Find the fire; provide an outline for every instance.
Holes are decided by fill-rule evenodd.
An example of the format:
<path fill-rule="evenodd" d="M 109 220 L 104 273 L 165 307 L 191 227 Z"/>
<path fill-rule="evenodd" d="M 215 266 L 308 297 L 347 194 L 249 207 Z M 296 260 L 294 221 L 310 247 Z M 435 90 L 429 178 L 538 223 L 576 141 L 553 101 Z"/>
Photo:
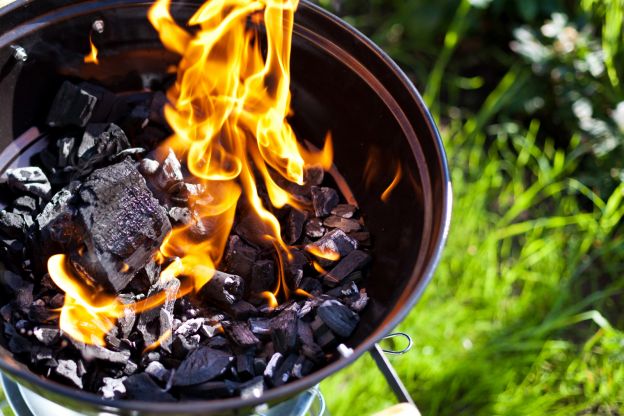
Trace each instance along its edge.
<path fill-rule="evenodd" d="M 329 134 L 321 151 L 311 151 L 298 141 L 287 117 L 292 116 L 290 89 L 290 57 L 294 16 L 299 0 L 210 0 L 200 7 L 187 24 L 196 30 L 189 32 L 175 22 L 169 11 L 170 0 L 158 0 L 150 9 L 148 17 L 165 47 L 181 56 L 177 71 L 177 82 L 168 92 L 169 104 L 165 108 L 165 116 L 174 133 L 163 145 L 163 149 L 171 148 L 183 160 L 196 181 L 202 185 L 203 193 L 191 203 L 200 223 L 211 232 L 200 241 L 194 234 L 192 224 L 173 229 L 155 255 L 160 263 L 175 258 L 162 272 L 160 279 L 179 278 L 183 283 L 177 297 L 196 291 L 209 282 L 221 260 L 233 224 L 237 206 L 244 203 L 259 224 L 258 232 L 268 247 L 274 246 L 279 275 L 277 287 L 262 294 L 272 308 L 278 306 L 278 298 L 286 298 L 291 294 L 284 277 L 284 265 L 291 257 L 287 244 L 282 240 L 279 222 L 259 195 L 258 180 L 262 180 L 272 206 L 278 208 L 288 205 L 301 209 L 301 203 L 279 185 L 278 176 L 300 185 L 304 184 L 306 167 L 316 165 L 328 170 L 332 166 L 333 152 Z M 69 336 L 86 343 L 103 344 L 104 337 L 127 306 L 114 297 L 88 285 L 72 271 L 64 254 L 49 258 L 48 267 L 52 279 L 67 295 L 61 312 L 60 326 Z M 162 304 L 166 294 L 158 294 L 131 305 L 138 313 Z M 323 258 L 336 259 L 336 253 L 314 253 Z M 92 51 L 90 56 L 97 64 L 97 50 L 91 41 Z"/>
<path fill-rule="evenodd" d="M 400 161 L 397 165 L 396 171 L 393 179 L 391 183 L 390 184 L 381 195 L 381 199 L 384 203 L 387 202 L 390 197 L 391 194 L 396 187 L 399 183 L 402 178 L 402 169 Z"/>
<path fill-rule="evenodd" d="M 92 36 L 90 34 L 89 39 L 90 47 L 91 49 L 89 54 L 84 57 L 84 63 L 90 63 L 99 64 L 98 55 L 98 50 L 95 46 L 92 40 Z"/>

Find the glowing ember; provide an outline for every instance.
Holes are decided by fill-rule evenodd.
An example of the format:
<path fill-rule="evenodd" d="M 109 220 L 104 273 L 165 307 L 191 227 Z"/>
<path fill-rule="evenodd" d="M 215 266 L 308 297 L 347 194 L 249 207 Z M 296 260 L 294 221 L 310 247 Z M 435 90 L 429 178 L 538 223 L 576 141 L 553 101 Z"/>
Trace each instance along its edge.
<path fill-rule="evenodd" d="M 221 259 L 234 221 L 236 207 L 240 203 L 250 207 L 259 225 L 258 232 L 267 245 L 274 247 L 279 279 L 274 291 L 262 294 L 273 308 L 278 305 L 278 298 L 287 298 L 290 293 L 284 277 L 283 264 L 291 258 L 289 248 L 281 238 L 280 223 L 259 197 L 256 174 L 260 176 L 266 188 L 271 205 L 277 208 L 287 205 L 303 209 L 295 198 L 278 184 L 277 176 L 303 186 L 306 167 L 314 165 L 329 169 L 332 163 L 333 154 L 329 135 L 322 151 L 313 153 L 299 143 L 287 119 L 290 114 L 290 53 L 294 15 L 298 0 L 212 0 L 202 5 L 187 23 L 195 29 L 192 34 L 176 24 L 169 11 L 169 0 L 158 0 L 150 10 L 147 17 L 158 32 L 164 46 L 182 57 L 177 70 L 177 81 L 168 93 L 169 104 L 165 108 L 165 116 L 174 133 L 162 147 L 171 148 L 181 158 L 204 191 L 191 202 L 198 217 L 196 221 L 210 229 L 209 235 L 199 241 L 192 231 L 194 223 L 176 228 L 167 237 L 156 255 L 160 263 L 175 258 L 162 272 L 160 279 L 181 278 L 182 286 L 177 297 L 200 289 L 212 278 Z M 54 282 L 66 292 L 65 304 L 61 310 L 60 326 L 69 336 L 86 343 L 102 344 L 105 335 L 128 306 L 98 288 L 89 285 L 69 268 L 64 254 L 51 257 L 47 266 Z M 161 292 L 131 306 L 139 313 L 162 304 L 167 296 Z M 337 260 L 340 256 L 332 252 L 312 253 L 324 259 Z M 90 39 L 92 52 L 84 61 L 97 63 L 97 50 Z M 258 25 L 263 23 L 267 33 L 259 31 Z M 266 53 L 261 52 L 261 44 L 266 44 Z"/>

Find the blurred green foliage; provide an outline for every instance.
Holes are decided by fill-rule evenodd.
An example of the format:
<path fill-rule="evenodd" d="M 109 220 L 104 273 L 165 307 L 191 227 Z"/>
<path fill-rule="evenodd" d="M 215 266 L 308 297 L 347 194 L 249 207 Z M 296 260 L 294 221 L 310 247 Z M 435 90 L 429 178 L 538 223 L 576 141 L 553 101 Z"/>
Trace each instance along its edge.
<path fill-rule="evenodd" d="M 621 311 L 624 263 L 624 237 L 622 227 L 624 188 L 624 149 L 623 36 L 624 0 L 444 0 L 435 2 L 420 0 L 319 0 L 322 5 L 353 23 L 382 47 L 405 69 L 425 98 L 439 124 L 451 166 L 455 201 L 452 227 L 444 257 L 423 299 L 399 328 L 415 337 L 414 351 L 392 360 L 424 415 L 618 415 L 624 413 L 624 317 Z M 395 403 L 395 399 L 369 357 L 364 357 L 350 368 L 322 383 L 332 415 L 368 414 Z"/>

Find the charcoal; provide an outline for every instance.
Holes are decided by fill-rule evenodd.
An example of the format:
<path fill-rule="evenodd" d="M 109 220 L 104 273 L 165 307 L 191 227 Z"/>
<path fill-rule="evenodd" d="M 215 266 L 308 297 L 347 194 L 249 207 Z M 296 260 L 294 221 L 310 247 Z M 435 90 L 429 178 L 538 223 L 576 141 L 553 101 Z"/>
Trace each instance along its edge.
<path fill-rule="evenodd" d="M 325 233 L 325 228 L 324 228 L 321 220 L 317 218 L 313 218 L 308 221 L 305 226 L 305 233 L 308 237 L 313 238 L 318 238 L 322 237 Z"/>
<path fill-rule="evenodd" d="M 120 378 L 105 377 L 102 379 L 103 385 L 99 388 L 98 392 L 104 399 L 111 400 L 115 400 L 120 399 L 124 397 L 126 393 L 126 388 L 123 382 L 128 378 L 124 376 Z"/>
<path fill-rule="evenodd" d="M 171 346 L 171 352 L 174 357 L 181 360 L 187 357 L 192 351 L 196 350 L 199 346 L 199 342 L 195 342 L 195 339 L 190 337 L 186 338 L 180 335 L 174 335 Z"/>
<path fill-rule="evenodd" d="M 257 315 L 258 311 L 253 305 L 248 302 L 241 300 L 226 308 L 226 312 L 236 319 L 239 320 L 245 320 L 252 316 Z"/>
<path fill-rule="evenodd" d="M 72 339 L 72 344 L 76 347 L 86 361 L 98 360 L 116 364 L 126 364 L 130 357 L 130 351 L 126 350 L 118 351 L 113 351 L 97 345 L 85 344 Z"/>
<path fill-rule="evenodd" d="M 339 284 L 342 280 L 353 272 L 362 268 L 368 264 L 371 258 L 369 254 L 359 250 L 355 250 L 348 254 L 346 257 L 342 258 L 336 266 L 324 276 L 324 280 L 325 284 L 332 286 Z"/>
<path fill-rule="evenodd" d="M 111 158 L 130 146 L 129 142 L 125 134 L 121 128 L 115 124 L 97 123 L 88 125 L 83 136 L 76 152 L 77 160 L 77 164 L 82 167 L 91 166 Z"/>
<path fill-rule="evenodd" d="M 67 81 L 65 81 L 61 86 L 54 99 L 47 117 L 47 125 L 54 127 L 73 126 L 84 127 L 89 122 L 95 106 L 97 102 L 97 98 L 86 91 Z"/>
<path fill-rule="evenodd" d="M 53 368 L 58 366 L 58 362 L 55 358 L 55 354 L 53 353 L 52 349 L 45 347 L 38 346 L 34 346 L 31 352 L 31 361 L 34 365 L 43 366 L 47 368 Z"/>
<path fill-rule="evenodd" d="M 233 360 L 232 356 L 222 351 L 206 347 L 200 347 L 194 351 L 180 364 L 173 378 L 173 384 L 176 386 L 187 386 L 202 383 L 213 379 L 225 372 Z"/>
<path fill-rule="evenodd" d="M 134 148 L 130 148 L 124 149 L 113 155 L 111 158 L 112 161 L 118 161 L 122 160 L 127 157 L 137 157 L 142 154 L 146 153 L 146 149 L 145 149 L 141 147 L 132 147 Z"/>
<path fill-rule="evenodd" d="M 240 396 L 242 400 L 253 398 L 257 398 L 261 397 L 265 389 L 265 384 L 263 376 L 258 376 L 247 382 L 242 384 L 239 386 Z"/>
<path fill-rule="evenodd" d="M 271 320 L 264 318 L 250 318 L 248 321 L 249 327 L 253 334 L 259 337 L 265 337 L 270 336 L 272 331 Z"/>
<path fill-rule="evenodd" d="M 193 222 L 193 217 L 192 213 L 189 208 L 184 207 L 172 207 L 168 213 L 171 220 L 176 224 L 188 225 Z"/>
<path fill-rule="evenodd" d="M 321 166 L 310 166 L 305 169 L 304 174 L 304 181 L 307 186 L 317 186 L 321 185 L 324 179 L 325 171 Z"/>
<path fill-rule="evenodd" d="M 161 363 L 157 361 L 153 361 L 148 364 L 144 371 L 155 379 L 161 382 L 166 382 L 169 378 L 171 374 L 170 370 L 166 369 Z"/>
<path fill-rule="evenodd" d="M 72 263 L 80 271 L 116 294 L 128 285 L 138 270 L 147 265 L 152 258 L 152 254 L 160 245 L 171 229 L 170 223 L 163 209 L 147 188 L 144 179 L 138 172 L 131 161 L 127 159 L 120 163 L 94 171 L 85 181 L 79 189 L 79 204 L 77 220 L 84 231 L 80 237 L 86 248 L 82 256 L 76 252 L 71 255 Z"/>
<path fill-rule="evenodd" d="M 138 369 L 138 365 L 132 361 L 130 360 L 129 359 L 126 363 L 126 364 L 123 369 L 123 374 L 126 374 L 124 375 L 129 376 L 135 373 Z"/>
<path fill-rule="evenodd" d="M 117 298 L 125 305 L 123 315 L 119 317 L 117 322 L 120 332 L 120 338 L 128 338 L 133 328 L 136 321 L 136 313 L 133 306 L 133 300 L 131 296 L 126 296 L 122 295 Z"/>
<path fill-rule="evenodd" d="M 240 300 L 244 292 L 244 280 L 239 276 L 226 273 L 219 271 L 215 271 L 215 273 L 212 277 L 199 291 L 199 296 L 207 300 L 224 305 L 232 305 L 239 300 Z"/>
<path fill-rule="evenodd" d="M 226 267 L 226 271 L 233 274 L 241 276 L 250 276 L 252 273 L 252 268 L 256 261 L 257 254 L 257 250 L 244 242 L 241 238 L 236 235 L 233 235 L 229 238 L 224 260 Z"/>
<path fill-rule="evenodd" d="M 336 229 L 326 234 L 319 240 L 306 246 L 306 250 L 315 253 L 322 253 L 323 257 L 332 257 L 338 255 L 342 257 L 347 255 L 357 248 L 357 242 L 339 229 Z"/>
<path fill-rule="evenodd" d="M 143 175 L 150 176 L 156 174 L 159 169 L 160 165 L 158 161 L 146 158 L 145 158 L 140 161 L 138 169 Z"/>
<path fill-rule="evenodd" d="M 23 192 L 48 200 L 51 195 L 51 185 L 47 177 L 39 167 L 25 167 L 21 168 L 10 169 L 6 171 L 6 175 L 9 187 L 14 190 Z"/>
<path fill-rule="evenodd" d="M 362 227 L 358 220 L 339 217 L 340 216 L 331 215 L 324 220 L 323 223 L 326 227 L 332 228 L 336 228 L 340 229 L 346 233 L 357 231 Z"/>
<path fill-rule="evenodd" d="M 64 293 L 57 293 L 48 301 L 48 305 L 49 307 L 54 309 L 58 309 L 62 307 L 64 303 L 65 297 Z"/>
<path fill-rule="evenodd" d="M 54 370 L 57 375 L 61 376 L 65 380 L 69 381 L 77 387 L 81 389 L 83 388 L 83 380 L 81 372 L 76 362 L 72 360 L 59 359 L 57 365 Z"/>
<path fill-rule="evenodd" d="M 249 354 L 239 354 L 236 358 L 236 371 L 241 380 L 245 381 L 251 379 L 255 375 L 254 362 L 254 357 Z"/>
<path fill-rule="evenodd" d="M 161 164 L 155 177 L 157 185 L 163 190 L 168 190 L 173 185 L 183 181 L 183 176 L 180 162 L 174 152 L 170 149 L 167 155 Z"/>
<path fill-rule="evenodd" d="M 312 295 L 320 294 L 322 291 L 322 284 L 318 279 L 314 278 L 306 277 L 301 282 L 299 288 Z"/>
<path fill-rule="evenodd" d="M 76 138 L 70 137 L 65 136 L 57 140 L 56 144 L 58 155 L 56 162 L 56 167 L 65 168 L 73 162 L 73 156 L 76 146 Z"/>
<path fill-rule="evenodd" d="M 271 378 L 272 384 L 276 387 L 280 386 L 288 382 L 291 376 L 292 371 L 295 364 L 296 364 L 299 357 L 297 354 L 289 354 L 279 365 L 274 372 L 273 376 Z"/>
<path fill-rule="evenodd" d="M 335 208 L 339 202 L 339 198 L 338 194 L 334 189 L 326 187 L 321 187 L 313 186 L 311 189 L 312 201 L 316 217 L 324 217 L 330 214 L 331 210 Z"/>
<path fill-rule="evenodd" d="M 297 327 L 297 338 L 302 345 L 310 345 L 314 344 L 314 335 L 311 327 L 309 323 L 303 321 L 299 321 Z"/>
<path fill-rule="evenodd" d="M 33 346 L 32 342 L 26 338 L 14 332 L 10 337 L 8 345 L 10 350 L 11 351 L 16 354 L 28 353 L 32 350 Z M 6 323 L 5 325 L 5 333 L 6 331 Z"/>
<path fill-rule="evenodd" d="M 95 97 L 97 101 L 93 111 L 93 114 L 90 120 L 93 122 L 97 122 L 106 121 L 111 113 L 116 108 L 116 95 L 103 87 L 82 81 L 78 86 L 82 90 Z"/>
<path fill-rule="evenodd" d="M 58 327 L 38 327 L 33 330 L 34 337 L 44 345 L 49 346 L 53 344 L 58 340 L 60 331 L 59 331 Z"/>
<path fill-rule="evenodd" d="M 25 195 L 19 197 L 14 200 L 12 204 L 14 212 L 21 213 L 34 213 L 37 209 L 37 199 L 31 196 Z"/>
<path fill-rule="evenodd" d="M 251 274 L 251 279 L 248 281 L 249 293 L 260 293 L 272 289 L 275 284 L 275 266 L 273 261 L 269 260 L 261 260 L 253 263 Z"/>
<path fill-rule="evenodd" d="M 296 312 L 291 310 L 287 310 L 271 320 L 272 332 L 272 340 L 276 351 L 280 352 L 284 354 L 294 349 L 297 343 L 297 325 L 298 321 Z"/>
<path fill-rule="evenodd" d="M 298 287 L 300 285 L 303 278 L 305 268 L 309 263 L 307 256 L 301 251 L 292 247 L 290 251 L 291 257 L 285 269 L 285 275 L 289 282 L 290 286 L 294 287 Z"/>
<path fill-rule="evenodd" d="M 320 305 L 317 310 L 317 315 L 323 322 L 328 327 L 338 336 L 345 338 L 352 334 L 359 321 L 359 317 L 357 314 L 337 300 L 327 300 Z"/>
<path fill-rule="evenodd" d="M 294 364 L 292 368 L 291 375 L 295 378 L 300 379 L 306 376 L 311 373 L 314 368 L 314 363 L 310 360 L 303 356 L 299 356 Z"/>
<path fill-rule="evenodd" d="M 0 308 L 0 315 L 5 322 L 9 322 L 12 320 L 13 312 L 14 312 L 13 307 L 11 303 L 6 304 Z"/>
<path fill-rule="evenodd" d="M 37 216 L 35 220 L 41 235 L 43 245 L 53 251 L 55 243 L 66 243 L 71 233 L 70 225 L 72 224 L 75 209 L 70 203 L 73 197 L 73 190 L 77 187 L 78 183 L 74 182 L 54 195 L 50 201 L 46 204 L 41 213 Z M 43 251 L 47 254 L 52 254 L 47 252 Z M 49 256 L 44 254 L 45 258 Z"/>
<path fill-rule="evenodd" d="M 175 331 L 175 335 L 180 335 L 186 338 L 192 335 L 197 333 L 204 323 L 204 318 L 198 318 L 194 319 L 190 319 L 185 322 L 179 327 Z"/>
<path fill-rule="evenodd" d="M 339 298 L 352 296 L 358 293 L 358 287 L 354 282 L 350 281 L 351 282 L 347 282 L 341 286 L 336 287 L 324 293 L 332 297 Z"/>
<path fill-rule="evenodd" d="M 232 322 L 224 321 L 222 324 L 226 335 L 237 345 L 241 347 L 246 348 L 252 347 L 260 344 L 260 340 L 252 333 L 249 327 L 246 323 L 242 322 Z"/>
<path fill-rule="evenodd" d="M 369 299 L 369 298 L 365 289 L 360 289 L 357 296 L 353 299 L 349 301 L 349 305 L 351 309 L 358 313 L 362 312 L 363 309 L 367 306 Z"/>
<path fill-rule="evenodd" d="M 341 217 L 346 219 L 350 219 L 353 218 L 357 210 L 357 207 L 353 205 L 345 204 L 340 204 L 331 210 L 331 214 L 335 216 Z"/>
<path fill-rule="evenodd" d="M 161 308 L 159 312 L 159 332 L 160 348 L 167 352 L 171 352 L 172 337 L 170 335 L 172 331 L 173 323 L 173 312 L 165 308 Z M 175 296 L 175 294 L 172 295 Z"/>
<path fill-rule="evenodd" d="M 26 231 L 26 224 L 22 215 L 2 210 L 0 213 L 0 233 L 11 238 L 24 238 Z"/>
<path fill-rule="evenodd" d="M 275 377 L 277 371 L 284 359 L 284 356 L 280 353 L 276 351 L 271 357 L 266 366 L 264 373 L 263 373 L 266 379 L 271 380 Z"/>
<path fill-rule="evenodd" d="M 220 324 L 213 325 L 207 324 L 203 324 L 199 331 L 199 333 L 203 336 L 207 338 L 212 338 L 214 335 L 222 330 L 222 328 Z"/>
<path fill-rule="evenodd" d="M 228 350 L 230 347 L 230 341 L 226 338 L 225 337 L 220 335 L 216 335 L 216 336 L 211 337 L 206 344 L 208 347 L 218 349 L 224 350 Z"/>
<path fill-rule="evenodd" d="M 291 245 L 296 243 L 301 236 L 303 231 L 304 225 L 308 217 L 307 212 L 303 211 L 299 211 L 295 209 L 291 209 L 289 213 L 287 221 L 286 234 L 286 242 Z"/>
<path fill-rule="evenodd" d="M 33 287 L 32 283 L 26 281 L 19 275 L 13 272 L 8 270 L 3 270 L 1 276 L 1 281 L 4 287 L 8 289 L 12 294 L 19 296 L 20 292 L 25 292 L 30 293 L 30 301 L 26 303 L 16 302 L 21 306 L 25 307 L 30 306 L 30 303 L 32 303 L 32 293 Z"/>
<path fill-rule="evenodd" d="M 39 323 L 47 323 L 52 321 L 58 317 L 58 312 L 48 308 L 42 302 L 39 304 L 33 303 L 30 307 L 28 313 L 28 317 L 31 321 Z"/>
<path fill-rule="evenodd" d="M 301 349 L 302 354 L 311 361 L 316 364 L 322 364 L 325 360 L 325 356 L 323 351 L 320 345 L 315 342 L 314 343 L 303 345 Z M 328 345 L 332 345 L 336 343 L 332 333 L 328 329 L 327 334 L 329 334 L 330 339 L 329 340 Z"/>
<path fill-rule="evenodd" d="M 149 375 L 145 373 L 139 373 L 126 378 L 123 383 L 126 389 L 126 396 L 128 399 L 139 400 L 154 402 L 171 402 L 176 400 L 170 394 L 161 389 Z"/>

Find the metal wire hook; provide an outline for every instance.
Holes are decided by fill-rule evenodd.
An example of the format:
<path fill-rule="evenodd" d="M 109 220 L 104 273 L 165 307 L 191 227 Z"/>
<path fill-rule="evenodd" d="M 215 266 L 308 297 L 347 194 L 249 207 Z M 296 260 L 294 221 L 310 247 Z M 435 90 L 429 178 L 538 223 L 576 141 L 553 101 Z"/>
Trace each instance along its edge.
<path fill-rule="evenodd" d="M 399 337 L 406 339 L 408 343 L 404 349 L 400 350 L 393 350 L 381 349 L 384 353 L 392 355 L 402 355 L 410 351 L 413 345 L 413 341 L 410 335 L 403 332 L 398 332 L 396 333 L 392 333 L 382 339 L 384 340 L 389 339 L 393 339 Z"/>

